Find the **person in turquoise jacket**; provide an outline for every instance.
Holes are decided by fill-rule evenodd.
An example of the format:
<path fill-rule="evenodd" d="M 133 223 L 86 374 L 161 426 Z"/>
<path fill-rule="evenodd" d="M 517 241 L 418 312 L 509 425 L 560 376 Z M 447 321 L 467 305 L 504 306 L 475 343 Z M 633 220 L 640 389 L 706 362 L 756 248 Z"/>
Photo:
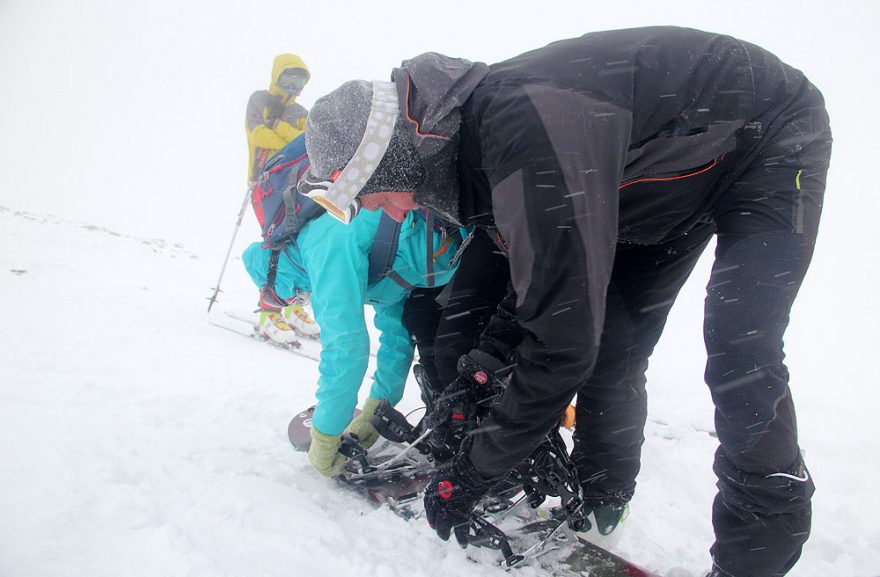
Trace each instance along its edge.
<path fill-rule="evenodd" d="M 363 211 L 347 226 L 326 213 L 307 224 L 279 258 L 275 288 L 282 298 L 295 294 L 297 290 L 310 292 L 316 319 L 322 328 L 320 365 L 309 460 L 321 474 L 332 476 L 341 472 L 345 458 L 337 452 L 343 432 L 355 433 L 366 448 L 378 440 L 378 434 L 368 420 L 383 398 L 394 405 L 401 399 L 414 354 L 410 333 L 403 321 L 404 305 L 412 288 L 428 287 L 428 248 L 427 223 L 421 211 L 410 212 L 402 222 L 397 251 L 392 267 L 393 273 L 368 286 L 369 257 L 382 212 Z M 432 266 L 435 286 L 446 284 L 454 273 L 454 257 L 459 247 L 461 235 L 447 234 L 443 229 L 434 228 Z M 367 371 L 371 344 L 364 310 L 367 303 L 375 309 L 374 323 L 380 333 L 375 375 L 361 415 L 351 420 L 358 401 L 358 393 Z M 263 286 L 268 268 L 268 251 L 262 250 L 259 243 L 253 243 L 243 254 L 244 265 L 256 284 Z"/>

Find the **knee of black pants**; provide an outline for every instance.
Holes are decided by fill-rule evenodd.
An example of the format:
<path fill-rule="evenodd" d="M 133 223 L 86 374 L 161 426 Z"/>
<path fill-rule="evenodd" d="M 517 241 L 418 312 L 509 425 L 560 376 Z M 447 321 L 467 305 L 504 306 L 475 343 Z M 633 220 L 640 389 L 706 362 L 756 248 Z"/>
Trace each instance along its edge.
<path fill-rule="evenodd" d="M 663 314 L 631 314 L 616 286 L 610 286 L 607 298 L 606 321 L 596 365 L 589 379 L 578 391 L 576 409 L 575 446 L 572 454 L 588 504 L 629 501 L 634 493 L 636 477 L 640 469 L 641 447 L 644 441 L 643 430 L 647 415 L 646 371 L 650 354 L 666 320 Z"/>
<path fill-rule="evenodd" d="M 442 307 L 437 303 L 436 299 L 442 287 L 434 287 L 432 288 L 416 288 L 410 294 L 404 306 L 403 317 L 403 324 L 407 329 L 414 344 L 417 348 L 420 362 L 432 381 L 437 382 L 437 372 L 435 355 L 436 335 L 441 317 Z"/>
<path fill-rule="evenodd" d="M 478 347 L 479 336 L 486 328 L 498 303 L 475 295 L 465 297 L 459 296 L 454 306 L 444 309 L 437 331 L 434 352 L 440 384 L 445 387 L 458 376 L 457 363 L 459 357 Z M 517 324 L 514 318 L 513 325 Z"/>
<path fill-rule="evenodd" d="M 572 459 L 577 468 L 586 501 L 590 504 L 613 502 L 627 502 L 632 498 L 635 488 L 635 481 L 640 469 L 641 448 L 644 441 L 644 427 L 647 415 L 647 395 L 645 389 L 644 371 L 647 367 L 647 360 L 632 368 L 632 378 L 612 383 L 592 381 L 578 392 L 576 410 L 575 447 L 572 453 Z"/>
<path fill-rule="evenodd" d="M 803 276 L 801 271 L 804 252 L 803 235 L 778 233 L 733 240 L 728 237 L 719 237 L 719 251 L 707 291 L 704 331 L 708 357 L 705 376 L 716 407 L 716 426 L 720 441 L 727 454 L 744 470 L 772 473 L 790 465 L 798 456 L 794 409 L 788 384 L 789 376 L 783 361 L 783 336 L 789 320 L 789 312 Z"/>

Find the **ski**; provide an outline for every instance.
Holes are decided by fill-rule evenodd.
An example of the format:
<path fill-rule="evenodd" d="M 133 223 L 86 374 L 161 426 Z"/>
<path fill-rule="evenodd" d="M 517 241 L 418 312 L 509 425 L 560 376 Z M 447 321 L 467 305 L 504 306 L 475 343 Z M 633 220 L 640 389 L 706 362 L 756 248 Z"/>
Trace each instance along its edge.
<path fill-rule="evenodd" d="M 277 349 L 292 353 L 298 356 L 309 359 L 313 361 L 320 362 L 320 355 L 316 353 L 302 349 L 302 344 L 298 342 L 295 344 L 284 344 L 275 342 L 258 334 L 253 328 L 253 324 L 249 323 L 252 327 L 249 331 L 229 326 L 209 319 L 209 324 L 216 327 L 238 335 L 246 337 L 255 341 L 267 344 Z"/>
<path fill-rule="evenodd" d="M 254 320 L 240 315 L 231 311 L 224 311 L 225 316 L 233 320 L 253 326 L 256 324 Z M 320 337 L 306 335 L 296 329 L 295 325 L 290 324 L 291 329 L 295 332 L 297 337 L 315 342 L 320 342 Z"/>
<path fill-rule="evenodd" d="M 229 311 L 224 311 L 224 316 L 239 323 L 244 323 L 254 327 L 255 324 L 255 319 L 243 316 L 237 312 Z M 304 335 L 298 331 L 292 324 L 291 327 L 298 337 L 302 339 L 303 344 L 307 345 L 310 343 L 315 343 L 320 344 L 320 336 L 315 337 Z M 376 359 L 377 352 L 371 348 L 369 356 Z"/>

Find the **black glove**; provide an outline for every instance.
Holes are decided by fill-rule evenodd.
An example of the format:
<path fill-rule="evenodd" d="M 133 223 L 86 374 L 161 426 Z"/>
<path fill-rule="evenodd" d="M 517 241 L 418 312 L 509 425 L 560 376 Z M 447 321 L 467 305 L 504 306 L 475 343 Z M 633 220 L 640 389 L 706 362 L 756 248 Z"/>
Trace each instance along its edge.
<path fill-rule="evenodd" d="M 453 531 L 458 542 L 463 548 L 468 544 L 472 513 L 476 505 L 493 484 L 483 478 L 474 468 L 466 454 L 461 452 L 449 466 L 437 471 L 427 487 L 424 502 L 428 523 L 445 542 Z"/>
<path fill-rule="evenodd" d="M 507 369 L 501 361 L 482 351 L 476 349 L 458 359 L 457 368 L 460 376 L 450 383 L 434 401 L 431 410 L 424 419 L 425 427 L 434 429 L 453 420 L 461 420 L 466 416 L 461 411 L 469 414 L 476 405 L 485 404 L 503 391 L 504 385 L 500 375 Z"/>
<path fill-rule="evenodd" d="M 501 361 L 486 353 L 476 349 L 460 357 L 457 366 L 460 376 L 447 386 L 433 401 L 431 409 L 422 422 L 423 429 L 433 429 L 428 441 L 431 452 L 437 461 L 446 461 L 458 452 L 462 442 L 469 432 L 474 429 L 480 415 L 485 414 L 492 400 L 504 390 L 504 383 L 500 377 L 507 369 Z"/>

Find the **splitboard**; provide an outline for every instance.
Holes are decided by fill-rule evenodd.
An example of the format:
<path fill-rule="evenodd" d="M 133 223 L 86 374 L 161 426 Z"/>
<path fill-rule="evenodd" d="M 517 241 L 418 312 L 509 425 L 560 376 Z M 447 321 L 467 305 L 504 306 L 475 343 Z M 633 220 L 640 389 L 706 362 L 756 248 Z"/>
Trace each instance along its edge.
<path fill-rule="evenodd" d="M 377 505 L 387 505 L 397 514 L 408 519 L 420 515 L 422 510 L 421 499 L 425 487 L 433 472 L 433 466 L 424 456 L 413 450 L 402 456 L 403 445 L 380 438 L 374 446 L 370 448 L 369 464 L 365 455 L 352 454 L 349 470 L 336 478 L 340 484 L 363 496 Z M 311 422 L 315 407 L 311 407 L 293 417 L 288 426 L 288 437 L 295 450 L 307 452 L 311 443 Z M 353 416 L 360 414 L 360 409 L 356 409 Z"/>
<path fill-rule="evenodd" d="M 539 565 L 554 577 L 660 577 L 595 544 L 553 519 L 553 512 L 545 506 L 533 511 L 522 497 L 515 502 L 510 499 L 508 508 L 496 514 L 488 512 L 492 507 L 484 502 L 482 516 L 502 529 L 502 545 L 497 538 L 497 528 L 487 522 L 486 531 L 475 545 L 497 549 L 503 553 L 508 566 L 527 565 Z M 387 505 L 393 512 L 406 519 L 421 517 L 424 512 L 423 501 L 424 489 L 434 472 L 433 463 L 413 448 L 401 454 L 407 446 L 381 438 L 369 451 L 369 461 L 365 455 L 352 454 L 345 473 L 337 477 L 339 483 L 377 505 Z M 294 415 L 288 426 L 288 438 L 297 451 L 307 451 L 312 441 L 310 432 L 314 406 Z M 502 502 L 504 498 L 495 498 L 494 505 Z M 525 554 L 515 556 L 513 549 Z M 353 416 L 361 413 L 357 408 Z"/>

